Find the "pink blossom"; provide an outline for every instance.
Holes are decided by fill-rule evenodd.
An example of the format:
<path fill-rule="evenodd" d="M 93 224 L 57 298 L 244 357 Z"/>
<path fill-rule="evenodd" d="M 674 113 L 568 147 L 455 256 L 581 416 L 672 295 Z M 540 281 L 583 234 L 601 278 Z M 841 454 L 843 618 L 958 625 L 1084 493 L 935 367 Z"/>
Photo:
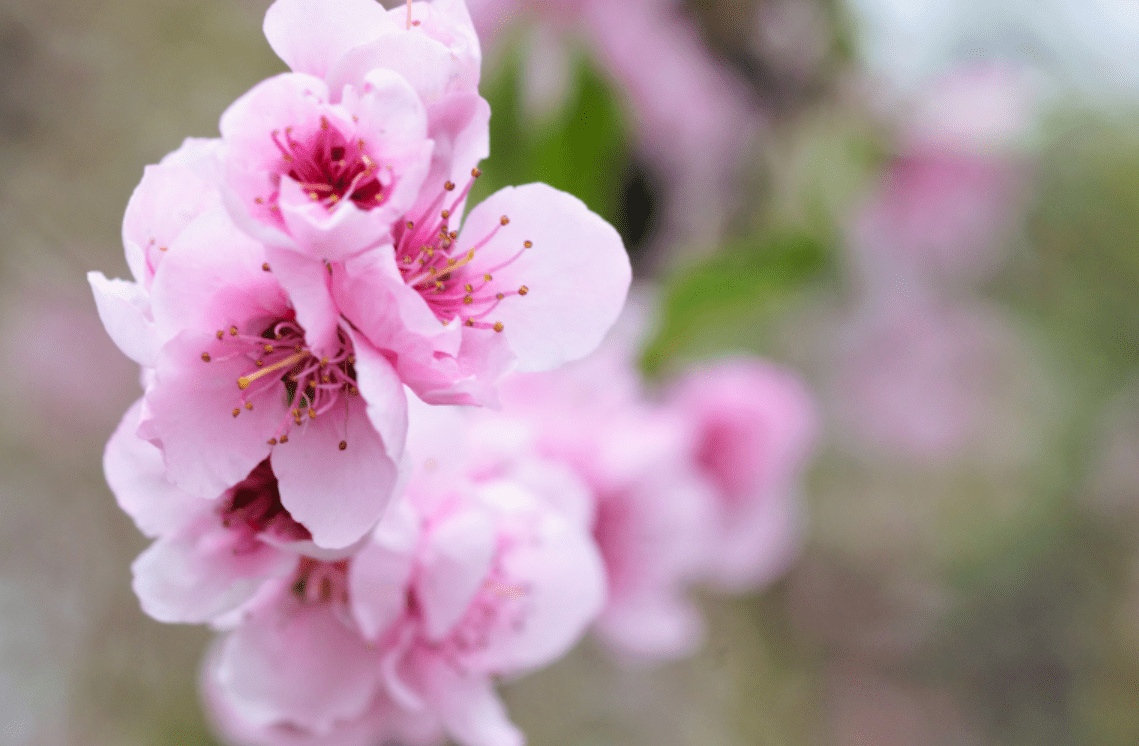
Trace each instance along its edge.
<path fill-rule="evenodd" d="M 760 587 L 784 571 L 795 556 L 802 522 L 799 483 L 817 433 L 813 400 L 798 377 L 788 371 L 753 358 L 734 358 L 692 370 L 669 391 L 668 403 L 688 416 L 694 444 L 693 458 L 699 471 L 716 488 L 713 509 L 716 515 L 715 550 L 709 556 L 711 579 L 734 591 Z"/>
<path fill-rule="evenodd" d="M 990 276 L 1005 259 L 1000 249 L 1010 230 L 1026 177 L 1024 155 L 1031 110 L 1031 90 L 1025 75 L 1013 68 L 989 63 L 957 70 L 931 83 L 926 94 L 916 101 L 902 124 L 899 154 L 853 222 L 850 244 L 873 293 L 893 293 L 914 283 L 976 282 Z"/>
<path fill-rule="evenodd" d="M 435 722 L 455 741 L 472 746 L 504 746 L 523 743 L 493 690 L 493 676 L 518 674 L 550 663 L 574 643 L 605 602 L 601 561 L 586 529 L 517 483 L 500 479 L 473 482 L 424 462 L 409 487 L 409 501 L 399 503 L 356 555 L 340 563 L 304 561 L 296 574 L 263 592 L 219 646 L 206 671 L 206 691 L 230 731 L 245 732 L 253 743 L 333 743 L 336 737 L 381 739 L 393 728 L 411 727 L 429 741 Z"/>
<path fill-rule="evenodd" d="M 281 502 L 321 547 L 345 547 L 360 538 L 379 518 L 394 488 L 407 424 L 404 393 L 387 359 L 349 328 L 338 327 L 323 353 L 316 351 L 267 260 L 266 249 L 232 226 L 221 207 L 200 215 L 171 244 L 153 280 L 149 296 L 159 348 L 139 433 L 162 449 L 168 479 L 182 490 L 212 500 L 245 478 L 267 457 L 279 482 Z"/>
<path fill-rule="evenodd" d="M 513 376 L 503 386 L 504 415 L 530 424 L 539 454 L 567 465 L 588 483 L 595 506 L 592 529 L 605 563 L 609 601 L 594 630 L 618 653 L 640 659 L 678 657 L 691 652 L 700 641 L 703 626 L 698 613 L 685 596 L 688 587 L 704 573 L 713 525 L 714 492 L 689 459 L 691 438 L 684 419 L 675 412 L 651 405 L 642 398 L 640 383 L 624 350 L 607 345 L 592 357 L 552 373 Z"/>
<path fill-rule="evenodd" d="M 231 214 L 243 229 L 267 244 L 296 250 L 315 260 L 339 260 L 388 241 L 390 227 L 413 203 L 429 166 L 433 144 L 427 138 L 426 113 L 417 93 L 404 78 L 388 70 L 371 70 L 358 88 L 350 85 L 334 93 L 322 79 L 301 73 L 286 73 L 264 81 L 229 107 L 222 117 L 220 126 L 225 149 L 225 188 Z"/>
<path fill-rule="evenodd" d="M 839 427 L 859 449 L 890 452 L 929 462 L 950 462 L 966 457 L 982 456 L 986 460 L 1016 460 L 1032 452 L 1034 413 L 1041 413 L 1041 402 L 1061 400 L 1038 372 L 1042 366 L 1031 364 L 1031 348 L 1009 320 L 980 304 L 947 303 L 917 291 L 912 295 L 860 309 L 844 324 L 829 385 Z"/>
<path fill-rule="evenodd" d="M 473 209 L 459 231 L 450 230 L 450 219 L 460 209 L 477 169 L 457 196 L 451 196 L 457 185 L 447 182 L 427 210 L 395 229 L 395 253 L 376 252 L 346 263 L 342 271 L 333 270 L 334 295 L 343 312 L 373 345 L 390 353 L 401 379 L 428 403 L 493 404 L 495 382 L 509 370 L 546 370 L 585 356 L 597 346 L 621 310 L 632 274 L 621 240 L 614 229 L 573 196 L 539 183 L 503 189 Z"/>

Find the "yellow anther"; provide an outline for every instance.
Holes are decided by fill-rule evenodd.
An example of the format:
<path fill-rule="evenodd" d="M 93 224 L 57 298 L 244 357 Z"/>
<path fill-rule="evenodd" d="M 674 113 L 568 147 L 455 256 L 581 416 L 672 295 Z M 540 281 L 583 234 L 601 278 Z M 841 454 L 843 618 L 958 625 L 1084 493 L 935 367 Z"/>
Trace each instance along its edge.
<path fill-rule="evenodd" d="M 244 405 L 245 409 L 251 411 L 253 408 L 253 404 L 250 402 L 246 402 Z"/>
<path fill-rule="evenodd" d="M 474 322 L 472 318 L 468 318 L 465 322 L 465 325 L 469 327 L 473 327 L 474 326 Z"/>
<path fill-rule="evenodd" d="M 260 368 L 264 366 L 264 361 L 262 360 L 257 360 L 256 363 L 257 367 Z"/>
<path fill-rule="evenodd" d="M 347 442 L 342 440 L 339 444 L 338 447 L 340 451 L 342 451 L 346 450 L 347 446 Z"/>
<path fill-rule="evenodd" d="M 208 352 L 204 352 L 201 354 L 201 358 L 204 362 L 208 362 L 207 363 L 211 361 L 211 357 Z"/>
<path fill-rule="evenodd" d="M 235 408 L 232 412 L 233 417 L 237 418 L 238 414 L 239 416 L 240 410 L 239 408 Z"/>
<path fill-rule="evenodd" d="M 413 262 L 413 258 L 409 255 L 405 255 L 403 259 L 405 264 L 412 264 Z"/>
<path fill-rule="evenodd" d="M 496 296 L 497 299 L 500 300 L 504 299 L 505 295 L 502 293 L 497 293 Z"/>
<path fill-rule="evenodd" d="M 449 238 L 453 241 L 457 239 L 458 235 L 458 233 L 454 231 L 453 231 L 449 233 Z"/>
<path fill-rule="evenodd" d="M 330 379 L 331 380 L 329 375 L 325 374 L 326 375 L 322 375 L 321 379 L 323 383 L 330 383 Z"/>
<path fill-rule="evenodd" d="M 406 224 L 406 229 L 410 230 L 414 229 L 414 222 L 410 221 L 409 220 Z"/>
<path fill-rule="evenodd" d="M 523 285 L 524 286 L 521 286 L 518 292 L 519 295 L 524 296 L 528 294 L 529 290 L 527 286 Z"/>
<path fill-rule="evenodd" d="M 271 438 L 266 442 L 270 445 L 276 445 L 278 441 L 277 440 L 276 438 Z"/>
<path fill-rule="evenodd" d="M 263 263 L 262 268 L 262 270 L 267 272 L 270 271 L 270 267 L 269 263 Z"/>
<path fill-rule="evenodd" d="M 320 362 L 320 367 L 326 367 L 328 363 L 328 359 L 327 356 L 323 356 Z"/>
<path fill-rule="evenodd" d="M 284 444 L 288 442 L 288 436 L 286 435 L 282 435 L 279 440 L 280 444 Z"/>
<path fill-rule="evenodd" d="M 447 191 L 452 191 L 455 189 L 455 185 L 453 182 L 447 181 L 444 185 L 444 189 Z"/>
<path fill-rule="evenodd" d="M 309 407 L 307 412 L 308 416 L 311 420 L 315 418 L 317 413 L 313 407 Z"/>
<path fill-rule="evenodd" d="M 441 211 L 441 217 L 445 220 L 449 218 L 451 214 L 449 210 L 445 209 Z"/>
<path fill-rule="evenodd" d="M 481 170 L 476 167 L 472 169 L 471 173 L 472 177 L 477 178 L 482 175 L 481 174 Z"/>
<path fill-rule="evenodd" d="M 504 325 L 500 322 L 495 322 L 495 323 L 493 327 L 495 332 L 502 332 L 504 328 Z"/>
<path fill-rule="evenodd" d="M 256 197 L 258 198 L 255 198 L 255 203 L 259 205 L 264 204 L 264 199 L 260 197 Z"/>
<path fill-rule="evenodd" d="M 484 280 L 485 282 L 489 282 L 493 279 L 491 274 L 487 273 L 489 274 L 484 274 Z"/>
<path fill-rule="evenodd" d="M 449 258 L 446 263 L 448 267 L 454 267 L 457 263 L 455 259 L 451 258 Z"/>
<path fill-rule="evenodd" d="M 470 295 L 466 295 L 463 299 L 463 303 L 469 305 L 473 302 L 473 297 Z"/>
<path fill-rule="evenodd" d="M 230 335 L 233 336 L 237 336 L 238 332 L 238 330 L 236 326 L 231 326 L 229 330 Z"/>
<path fill-rule="evenodd" d="M 470 284 L 466 284 L 464 287 L 465 291 L 469 293 L 473 291 L 473 286 Z"/>
<path fill-rule="evenodd" d="M 263 348 L 265 352 L 270 353 L 274 351 L 274 346 L 270 344 L 264 344 Z"/>
<path fill-rule="evenodd" d="M 220 330 L 216 332 L 216 335 L 217 339 L 221 340 L 224 336 L 224 330 Z"/>
<path fill-rule="evenodd" d="M 527 249 L 532 248 L 533 244 L 531 241 L 527 240 L 523 244 L 525 249 L 526 247 Z"/>
<path fill-rule="evenodd" d="M 500 223 L 503 227 L 504 226 L 508 225 L 510 221 L 509 220 L 508 216 L 504 215 L 500 218 Z"/>

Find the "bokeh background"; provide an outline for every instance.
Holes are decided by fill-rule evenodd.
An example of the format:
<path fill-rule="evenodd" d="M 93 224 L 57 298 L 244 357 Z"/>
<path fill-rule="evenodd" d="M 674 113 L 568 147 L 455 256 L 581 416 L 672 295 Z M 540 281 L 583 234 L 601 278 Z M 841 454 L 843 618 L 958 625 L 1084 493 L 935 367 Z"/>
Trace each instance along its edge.
<path fill-rule="evenodd" d="M 485 35 L 484 94 L 493 103 L 492 154 L 481 189 L 539 179 L 574 192 L 621 228 L 640 278 L 659 301 L 659 328 L 646 345 L 643 367 L 654 377 L 706 356 L 745 349 L 798 369 L 816 393 L 825 428 L 804 492 L 811 526 L 799 560 L 785 577 L 757 597 L 702 600 L 711 627 L 701 652 L 690 659 L 649 669 L 622 669 L 588 641 L 554 667 L 504 688 L 511 713 L 536 746 L 1053 746 L 1139 744 L 1139 16 L 1135 0 L 535 0 L 471 1 Z M 6 0 L 0 11 L 0 339 L 8 363 L 0 429 L 0 746 L 203 746 L 213 743 L 198 708 L 194 683 L 206 631 L 158 624 L 143 616 L 130 589 L 129 563 L 146 543 L 115 505 L 101 475 L 102 445 L 138 389 L 136 370 L 104 336 L 83 276 L 90 268 L 125 277 L 120 234 L 121 213 L 144 168 L 189 136 L 215 136 L 221 110 L 254 83 L 283 69 L 259 33 L 266 0 Z"/>

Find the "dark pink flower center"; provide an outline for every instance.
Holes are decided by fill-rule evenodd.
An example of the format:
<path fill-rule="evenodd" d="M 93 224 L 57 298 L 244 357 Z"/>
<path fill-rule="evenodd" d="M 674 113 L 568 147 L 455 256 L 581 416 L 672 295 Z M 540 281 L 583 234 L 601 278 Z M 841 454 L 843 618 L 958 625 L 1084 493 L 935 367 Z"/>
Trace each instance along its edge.
<path fill-rule="evenodd" d="M 392 167 L 382 168 L 366 151 L 366 142 L 362 138 L 348 137 L 330 124 L 327 118 L 322 116 L 319 127 L 306 137 L 300 139 L 294 138 L 295 127 L 272 131 L 270 137 L 281 154 L 281 164 L 278 177 L 287 176 L 297 182 L 314 202 L 319 202 L 331 211 L 341 200 L 349 199 L 362 210 L 369 210 L 384 203 L 391 191 Z M 268 204 L 271 211 L 278 212 L 279 189 L 268 196 L 255 198 L 258 205 Z"/>
<path fill-rule="evenodd" d="M 277 480 L 271 468 L 270 461 L 266 458 L 246 478 L 228 491 L 221 502 L 220 511 L 224 527 L 248 531 L 254 535 L 270 531 L 286 540 L 299 541 L 311 539 L 310 532 L 292 518 L 281 502 Z"/>
<path fill-rule="evenodd" d="M 448 206 L 441 209 L 456 186 L 449 181 L 421 219 L 396 226 L 393 232 L 398 265 L 406 283 L 416 289 L 427 302 L 439 320 L 446 324 L 457 318 L 466 326 L 502 332 L 504 327 L 501 321 L 488 321 L 500 302 L 511 296 L 525 296 L 530 292 L 526 285 L 506 287 L 495 281 L 494 273 L 513 263 L 534 244 L 527 239 L 512 258 L 490 267 L 475 267 L 478 252 L 492 240 L 500 228 L 509 224 L 509 217 L 504 215 L 492 231 L 463 252 L 455 252 L 459 233 L 450 230 L 448 222 L 481 172 L 475 168 L 466 187 Z"/>
<path fill-rule="evenodd" d="M 216 331 L 217 338 L 233 350 L 225 359 L 243 357 L 248 360 L 248 372 L 238 378 L 236 383 L 240 393 L 239 406 L 234 408 L 233 416 L 238 417 L 243 410 L 252 410 L 259 399 L 268 407 L 280 402 L 285 405 L 286 413 L 274 436 L 268 441 L 270 445 L 287 443 L 292 427 L 300 426 L 340 406 L 347 410 L 347 397 L 358 395 L 352 342 L 342 331 L 338 331 L 339 345 L 335 354 L 318 358 L 306 345 L 303 328 L 293 319 L 281 319 L 268 326 L 260 335 L 243 334 L 236 326 Z M 208 364 L 212 359 L 208 352 L 201 357 Z M 339 449 L 346 450 L 347 441 L 341 441 Z"/>

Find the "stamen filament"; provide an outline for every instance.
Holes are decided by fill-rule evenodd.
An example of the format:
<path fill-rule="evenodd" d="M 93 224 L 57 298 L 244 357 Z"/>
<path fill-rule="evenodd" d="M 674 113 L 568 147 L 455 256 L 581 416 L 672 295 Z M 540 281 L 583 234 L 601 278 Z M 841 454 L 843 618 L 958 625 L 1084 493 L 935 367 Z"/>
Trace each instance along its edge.
<path fill-rule="evenodd" d="M 246 390 L 253 381 L 274 371 L 284 368 L 291 367 L 312 354 L 306 350 L 301 352 L 291 355 L 269 366 L 262 368 L 247 376 L 244 376 L 238 379 L 238 387 L 242 390 Z"/>

